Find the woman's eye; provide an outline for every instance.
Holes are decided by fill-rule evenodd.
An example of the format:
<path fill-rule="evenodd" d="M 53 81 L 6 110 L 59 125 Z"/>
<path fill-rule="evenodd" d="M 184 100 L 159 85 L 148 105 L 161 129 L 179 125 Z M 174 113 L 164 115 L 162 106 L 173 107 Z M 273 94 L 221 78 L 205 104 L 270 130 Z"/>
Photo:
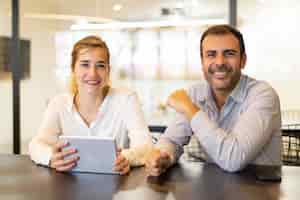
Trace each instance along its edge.
<path fill-rule="evenodd" d="M 105 64 L 96 64 L 96 67 L 101 68 L 105 68 Z"/>
<path fill-rule="evenodd" d="M 81 63 L 80 65 L 84 67 L 88 67 L 90 65 L 87 63 Z"/>

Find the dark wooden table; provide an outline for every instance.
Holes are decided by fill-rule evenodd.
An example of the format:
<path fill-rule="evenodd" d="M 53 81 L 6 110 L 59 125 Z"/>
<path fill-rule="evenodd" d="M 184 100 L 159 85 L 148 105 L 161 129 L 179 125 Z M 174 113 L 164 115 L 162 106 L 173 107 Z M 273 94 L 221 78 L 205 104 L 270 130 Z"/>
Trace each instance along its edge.
<path fill-rule="evenodd" d="M 58 173 L 48 168 L 37 166 L 26 156 L 0 155 L 0 200 L 46 200 L 50 199 L 57 200 L 66 200 L 70 199 L 75 200 L 91 200 L 95 199 L 100 200 L 116 199 L 145 200 L 185 200 L 192 199 L 215 200 L 223 199 L 234 200 L 251 200 L 260 199 L 264 200 L 287 199 L 300 199 L 300 168 L 288 166 L 282 168 L 283 177 L 281 183 L 277 183 L 261 182 L 256 180 L 250 170 L 239 173 L 232 174 L 224 172 L 215 165 L 191 162 L 187 163 L 183 162 L 175 166 L 162 176 L 157 178 L 151 177 L 147 177 L 144 168 L 138 168 L 131 171 L 130 175 L 126 176 L 94 174 L 76 174 Z"/>

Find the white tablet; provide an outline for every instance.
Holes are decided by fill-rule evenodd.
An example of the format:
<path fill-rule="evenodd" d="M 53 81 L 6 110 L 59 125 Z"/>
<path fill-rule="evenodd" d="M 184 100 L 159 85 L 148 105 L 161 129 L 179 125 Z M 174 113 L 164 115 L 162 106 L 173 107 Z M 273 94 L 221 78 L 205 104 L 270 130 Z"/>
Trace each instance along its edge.
<path fill-rule="evenodd" d="M 117 153 L 115 140 L 110 138 L 102 138 L 90 136 L 60 136 L 59 139 L 69 142 L 69 146 L 64 149 L 73 148 L 77 149 L 77 153 L 80 158 L 76 166 L 70 171 L 75 172 L 82 172 L 99 173 L 120 174 L 114 171 L 113 168 Z"/>

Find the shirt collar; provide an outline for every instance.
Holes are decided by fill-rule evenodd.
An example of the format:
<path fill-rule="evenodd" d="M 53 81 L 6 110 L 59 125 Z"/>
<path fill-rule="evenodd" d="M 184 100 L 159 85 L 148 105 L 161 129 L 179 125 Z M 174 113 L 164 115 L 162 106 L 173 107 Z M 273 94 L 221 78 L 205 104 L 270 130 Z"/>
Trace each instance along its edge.
<path fill-rule="evenodd" d="M 197 97 L 199 101 L 203 103 L 204 102 L 208 100 L 208 98 L 212 97 L 211 93 L 211 89 L 208 83 L 207 82 L 206 80 L 204 83 L 204 92 L 201 92 L 198 97 Z"/>
<path fill-rule="evenodd" d="M 212 94 L 212 90 L 210 86 L 207 81 L 205 81 L 204 86 L 204 91 L 197 95 L 200 95 L 197 98 L 200 103 L 200 105 L 205 105 L 205 104 L 212 109 L 216 109 L 215 102 Z"/>
<path fill-rule="evenodd" d="M 240 79 L 238 82 L 238 83 L 231 93 L 230 96 L 234 101 L 239 102 L 243 102 L 246 95 L 246 91 L 245 89 L 247 80 L 247 76 L 243 75 L 241 75 Z M 212 90 L 210 86 L 206 81 L 205 83 L 205 92 L 200 96 L 199 97 L 199 101 L 202 102 L 210 102 L 214 100 L 212 93 Z"/>
<path fill-rule="evenodd" d="M 245 89 L 247 80 L 247 76 L 243 75 L 240 78 L 239 82 L 238 83 L 232 92 L 231 91 L 230 97 L 235 101 L 240 103 L 243 102 L 246 95 L 246 91 Z"/>
<path fill-rule="evenodd" d="M 67 100 L 66 105 L 68 111 L 71 112 L 75 110 L 75 106 L 74 101 L 75 95 L 70 93 L 69 92 Z M 108 93 L 104 99 L 102 103 L 102 105 L 107 104 L 105 103 L 109 100 L 107 100 L 111 94 L 111 88 L 108 92 Z M 102 106 L 99 106 L 98 110 L 100 111 L 100 110 Z"/>

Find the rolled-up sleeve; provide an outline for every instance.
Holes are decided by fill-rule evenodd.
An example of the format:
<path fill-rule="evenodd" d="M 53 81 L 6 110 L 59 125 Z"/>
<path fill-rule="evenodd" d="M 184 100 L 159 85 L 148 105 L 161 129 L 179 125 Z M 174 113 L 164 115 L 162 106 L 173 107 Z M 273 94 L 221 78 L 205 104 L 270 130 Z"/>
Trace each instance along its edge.
<path fill-rule="evenodd" d="M 140 102 L 135 92 L 131 92 L 133 93 L 128 97 L 128 101 L 124 108 L 123 117 L 125 120 L 127 130 L 130 141 L 130 147 L 134 147 L 142 144 L 151 141 L 151 139 L 149 131 L 142 111 Z"/>
<path fill-rule="evenodd" d="M 247 107 L 239 117 L 231 131 L 227 132 L 223 129 L 219 128 L 215 121 L 210 120 L 207 114 L 200 110 L 194 116 L 191 121 L 191 126 L 192 130 L 200 142 L 202 146 L 212 159 L 216 163 L 222 168 L 227 171 L 232 171 L 230 172 L 238 171 L 245 167 L 249 163 L 256 158 L 258 154 L 262 151 L 265 145 L 271 140 L 272 134 L 274 134 L 276 130 L 280 129 L 281 124 L 279 99 L 273 88 L 263 86 L 255 89 L 250 95 Z"/>
<path fill-rule="evenodd" d="M 122 151 L 123 156 L 124 156 L 128 159 L 131 166 L 137 166 L 144 165 L 147 154 L 151 151 L 152 145 L 151 137 L 142 111 L 140 102 L 135 92 L 132 92 L 129 96 L 126 104 L 124 108 L 123 117 L 125 120 L 127 130 L 130 142 L 130 148 Z"/>
<path fill-rule="evenodd" d="M 190 126 L 190 123 L 187 118 L 183 115 L 177 112 L 174 122 L 169 125 L 165 132 L 161 137 L 159 141 L 155 146 L 161 150 L 166 151 L 171 157 L 171 159 L 173 163 L 177 161 L 182 154 L 183 152 L 183 145 L 187 144 L 189 141 L 192 134 L 192 130 Z"/>

